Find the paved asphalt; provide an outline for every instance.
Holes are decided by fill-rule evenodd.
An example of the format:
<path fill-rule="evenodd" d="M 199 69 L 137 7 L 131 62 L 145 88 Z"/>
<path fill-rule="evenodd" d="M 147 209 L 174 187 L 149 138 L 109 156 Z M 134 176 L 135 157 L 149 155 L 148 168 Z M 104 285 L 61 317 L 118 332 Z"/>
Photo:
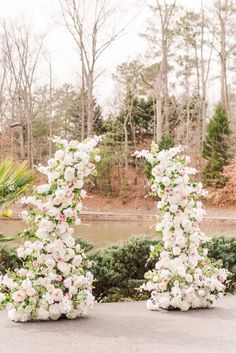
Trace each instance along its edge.
<path fill-rule="evenodd" d="M 219 300 L 214 309 L 195 310 L 181 313 L 176 311 L 168 312 L 164 311 L 154 312 L 147 311 L 144 302 L 114 303 L 97 304 L 88 317 L 74 320 L 60 320 L 56 322 L 44 322 L 14 323 L 9 321 L 4 311 L 0 312 L 0 353 L 236 353 L 236 296 L 227 296 Z"/>

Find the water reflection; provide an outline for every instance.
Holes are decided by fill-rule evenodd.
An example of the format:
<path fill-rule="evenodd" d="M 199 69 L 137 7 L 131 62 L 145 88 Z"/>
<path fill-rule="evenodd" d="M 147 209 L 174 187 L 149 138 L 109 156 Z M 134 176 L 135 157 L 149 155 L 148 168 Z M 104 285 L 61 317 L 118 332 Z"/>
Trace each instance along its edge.
<path fill-rule="evenodd" d="M 129 237 L 140 234 L 155 234 L 155 225 L 154 221 L 139 221 L 135 222 L 125 221 L 109 221 L 84 221 L 83 225 L 75 227 L 75 234 L 86 237 L 88 239 L 93 242 L 96 246 L 101 247 L 107 244 L 116 242 L 116 241 L 128 239 Z M 222 235 L 230 237 L 236 237 L 236 224 L 214 223 L 203 223 L 200 228 L 207 234 L 211 236 L 218 236 Z M 25 225 L 22 221 L 15 220 L 13 221 L 8 220 L 0 220 L 0 232 L 6 235 L 14 236 L 21 230 L 27 227 Z"/>

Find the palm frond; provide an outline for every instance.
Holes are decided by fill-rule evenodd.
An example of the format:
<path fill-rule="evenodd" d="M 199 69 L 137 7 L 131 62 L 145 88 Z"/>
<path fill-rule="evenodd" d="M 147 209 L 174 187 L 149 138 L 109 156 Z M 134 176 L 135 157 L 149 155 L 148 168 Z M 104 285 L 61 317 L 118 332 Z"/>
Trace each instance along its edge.
<path fill-rule="evenodd" d="M 36 175 L 33 171 L 28 169 L 28 165 L 26 161 L 22 162 L 16 162 L 9 158 L 0 163 L 0 208 L 4 207 L 13 201 L 21 194 L 26 191 L 28 184 L 32 182 L 35 179 Z"/>

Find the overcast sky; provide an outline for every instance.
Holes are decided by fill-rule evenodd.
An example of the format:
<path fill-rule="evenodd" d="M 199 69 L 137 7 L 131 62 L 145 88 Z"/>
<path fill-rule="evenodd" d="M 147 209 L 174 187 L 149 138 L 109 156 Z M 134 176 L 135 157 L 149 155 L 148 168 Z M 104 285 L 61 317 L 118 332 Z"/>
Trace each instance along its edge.
<path fill-rule="evenodd" d="M 65 82 L 70 82 L 75 83 L 78 81 L 79 61 L 73 40 L 65 27 L 63 27 L 60 17 L 60 8 L 57 0 L 0 0 L 0 17 L 11 17 L 19 20 L 23 17 L 32 23 L 36 32 L 48 32 L 45 43 L 48 50 L 51 54 L 52 58 L 52 66 L 53 70 L 54 84 L 59 85 Z M 130 18 L 136 18 L 129 26 L 125 35 L 112 45 L 110 49 L 103 56 L 101 64 L 106 70 L 102 81 L 98 82 L 96 89 L 97 96 L 102 104 L 106 103 L 112 88 L 111 75 L 117 65 L 127 60 L 134 58 L 136 55 L 144 53 L 146 47 L 146 43 L 139 35 L 145 28 L 149 12 L 146 8 L 142 6 L 142 0 L 126 0 L 126 4 L 132 6 L 133 12 L 129 11 L 126 15 L 124 14 L 123 20 L 127 19 L 128 22 Z M 200 6 L 201 0 L 180 0 L 177 2 L 192 8 L 196 8 Z M 208 0 L 208 3 L 214 0 Z"/>

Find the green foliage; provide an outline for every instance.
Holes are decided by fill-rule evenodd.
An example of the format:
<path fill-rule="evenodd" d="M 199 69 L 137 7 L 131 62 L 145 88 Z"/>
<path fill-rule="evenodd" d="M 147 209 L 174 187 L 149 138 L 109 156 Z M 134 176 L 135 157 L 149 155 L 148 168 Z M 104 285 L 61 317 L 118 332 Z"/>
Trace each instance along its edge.
<path fill-rule="evenodd" d="M 136 237 L 119 244 L 112 245 L 106 248 L 97 250 L 91 257 L 95 264 L 93 268 L 93 272 L 96 279 L 94 293 L 97 300 L 110 301 L 114 301 L 121 300 L 125 298 L 142 299 L 145 297 L 138 289 L 143 282 L 144 274 L 147 270 L 152 268 L 153 264 L 152 262 L 148 262 L 150 251 L 150 246 L 155 244 L 157 240 L 153 240 L 147 237 L 141 236 L 143 237 Z"/>
<path fill-rule="evenodd" d="M 99 152 L 101 159 L 97 166 L 97 172 L 95 178 L 95 184 L 96 188 L 99 192 L 105 196 L 110 197 L 119 197 L 124 203 L 126 199 L 127 184 L 124 175 L 124 148 L 122 140 L 123 135 L 123 131 L 122 124 L 116 120 L 109 119 L 104 122 L 102 127 L 103 137 L 102 141 L 100 145 Z"/>
<path fill-rule="evenodd" d="M 35 179 L 35 173 L 28 169 L 27 162 L 20 162 L 22 163 L 15 162 L 11 159 L 5 159 L 0 165 L 0 209 L 16 199 L 16 197 L 25 192 L 29 183 Z"/>
<path fill-rule="evenodd" d="M 162 248 L 162 244 L 161 240 L 155 239 L 145 236 L 138 236 L 122 243 L 113 245 L 106 248 L 97 250 L 95 253 L 91 254 L 91 258 L 94 262 L 93 272 L 96 279 L 94 293 L 98 301 L 118 301 L 126 299 L 141 300 L 146 299 L 146 294 L 137 289 L 142 285 L 145 272 L 154 267 L 157 258 L 150 259 L 150 246 L 154 246 L 157 257 Z M 223 267 L 233 273 L 226 285 L 226 291 L 233 292 L 236 287 L 236 239 L 222 238 L 213 238 L 207 246 L 209 247 L 209 257 Z"/>
<path fill-rule="evenodd" d="M 8 237 L 4 235 L 1 233 L 0 234 L 0 243 L 5 242 L 11 241 L 15 239 L 11 237 Z"/>
<path fill-rule="evenodd" d="M 99 301 L 121 301 L 126 299 L 137 300 L 143 300 L 147 298 L 147 294 L 140 291 L 139 288 L 144 282 L 144 273 L 153 268 L 157 259 L 155 258 L 150 259 L 150 246 L 154 246 L 155 252 L 157 257 L 162 248 L 162 242 L 156 238 L 154 239 L 147 236 L 137 236 L 126 241 L 109 246 L 105 248 L 92 251 L 93 245 L 84 238 L 78 237 L 75 241 L 88 251 L 88 256 L 93 262 L 93 266 L 92 271 L 95 277 L 94 290 L 95 297 Z M 221 237 L 219 238 L 213 238 L 207 245 L 209 252 L 208 254 L 209 258 L 230 271 L 231 275 L 227 283 L 226 292 L 235 292 L 236 286 L 236 238 L 229 238 Z M 0 272 L 4 273 L 9 269 L 19 268 L 22 264 L 16 254 L 15 248 L 3 246 L 0 249 Z"/>
<path fill-rule="evenodd" d="M 175 145 L 173 137 L 169 134 L 164 134 L 166 135 L 163 135 L 159 143 L 159 151 L 163 150 L 167 150 L 171 148 Z"/>
<path fill-rule="evenodd" d="M 13 270 L 22 266 L 22 262 L 17 256 L 16 251 L 14 247 L 6 246 L 0 246 L 0 273 L 6 273 L 6 272 L 8 269 Z"/>
<path fill-rule="evenodd" d="M 231 273 L 230 279 L 227 285 L 229 291 L 235 291 L 236 287 L 236 240 L 235 238 L 231 238 L 219 237 L 220 238 L 216 238 L 212 239 L 212 241 L 208 243 L 208 250 L 209 248 L 208 256 L 213 259 L 217 261 L 220 260 L 222 264 L 222 267 L 228 269 Z"/>
<path fill-rule="evenodd" d="M 222 187 L 226 184 L 227 180 L 223 173 L 224 166 L 227 165 L 231 157 L 230 148 L 230 138 L 231 132 L 227 115 L 225 108 L 222 104 L 218 104 L 216 108 L 215 113 L 213 117 L 208 126 L 206 139 L 203 143 L 202 157 L 207 161 L 206 168 L 205 166 L 203 173 L 203 181 L 206 186 L 210 186 L 218 188 Z"/>

